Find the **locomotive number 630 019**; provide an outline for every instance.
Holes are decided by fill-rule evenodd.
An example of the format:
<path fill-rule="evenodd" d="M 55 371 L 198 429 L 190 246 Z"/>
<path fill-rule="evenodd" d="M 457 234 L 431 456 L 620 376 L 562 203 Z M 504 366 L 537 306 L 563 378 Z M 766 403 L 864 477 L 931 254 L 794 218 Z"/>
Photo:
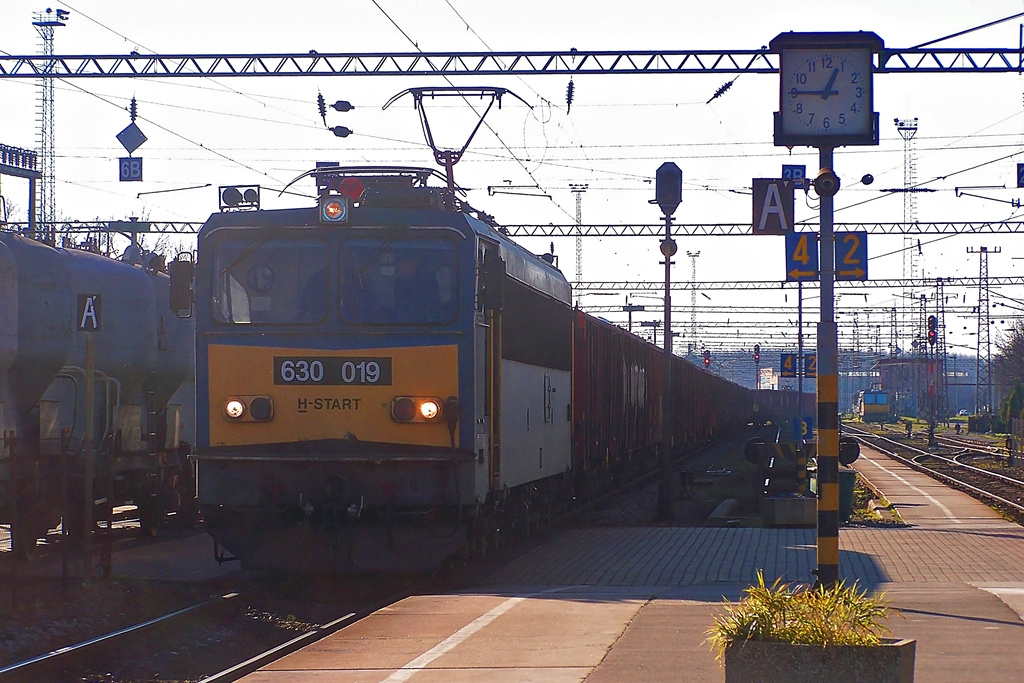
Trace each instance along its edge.
<path fill-rule="evenodd" d="M 274 385 L 364 385 L 387 386 L 392 384 L 392 363 L 390 357 L 274 357 Z"/>

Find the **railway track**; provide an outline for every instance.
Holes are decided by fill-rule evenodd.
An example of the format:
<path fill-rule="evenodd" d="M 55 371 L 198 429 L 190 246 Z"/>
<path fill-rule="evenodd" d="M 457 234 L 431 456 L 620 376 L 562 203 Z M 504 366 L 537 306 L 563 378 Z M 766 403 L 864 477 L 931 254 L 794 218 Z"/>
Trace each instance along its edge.
<path fill-rule="evenodd" d="M 167 681 L 233 681 L 278 658 L 312 643 L 387 605 L 429 587 L 423 582 L 368 580 L 354 582 L 354 587 L 311 581 L 309 586 L 297 583 L 279 590 L 275 581 L 266 582 L 268 587 L 252 587 L 242 592 L 230 592 L 186 608 L 0 668 L 0 683 L 68 680 Z"/>
<path fill-rule="evenodd" d="M 947 448 L 951 446 L 961 451 L 944 454 L 933 453 L 893 439 L 847 425 L 843 429 L 852 436 L 893 458 L 946 483 L 962 490 L 995 507 L 1018 522 L 1024 524 L 1024 479 L 983 468 L 961 461 L 968 458 L 989 457 L 1004 458 L 997 447 L 984 448 L 947 437 L 938 437 L 945 441 Z"/>
<path fill-rule="evenodd" d="M 280 618 L 287 610 L 267 606 L 266 591 L 251 586 L 218 596 L 214 599 L 0 668 L 0 683 L 8 681 L 93 680 L 90 676 L 111 676 L 120 681 L 152 680 L 156 673 L 162 680 L 201 680 L 219 683 L 236 680 L 271 662 L 327 636 L 381 608 L 418 591 L 442 590 L 453 584 L 464 584 L 493 570 L 494 565 L 508 561 L 510 555 L 528 551 L 533 544 L 543 542 L 544 530 L 559 526 L 621 494 L 648 484 L 660 475 L 657 470 L 637 478 L 585 504 L 552 516 L 537 528 L 522 529 L 512 544 L 501 543 L 505 548 L 469 562 L 467 567 L 459 562 L 437 576 L 388 581 L 366 578 L 355 591 L 357 598 L 347 602 L 336 602 L 329 615 L 323 608 L 316 619 L 299 617 L 297 627 L 268 636 L 250 622 L 271 620 L 274 613 Z M 196 638 L 216 634 L 218 656 L 192 657 Z M 316 593 L 336 595 L 345 590 L 334 584 L 318 591 L 310 587 L 296 589 L 304 594 L 298 601 L 316 601 Z M 717 443 L 713 441 L 674 460 L 674 465 Z M 165 661 L 175 653 L 186 653 L 176 658 L 186 661 L 170 669 Z M 290 594 L 296 591 L 291 586 L 281 590 Z"/>
<path fill-rule="evenodd" d="M 1006 459 L 1008 456 L 1008 451 L 1005 447 L 997 445 L 994 443 L 987 443 L 967 438 L 937 434 L 935 437 L 936 442 L 940 445 L 948 448 L 966 450 L 968 455 L 973 454 L 977 456 L 987 456 L 999 459 Z"/>
<path fill-rule="evenodd" d="M 176 628 L 189 620 L 204 619 L 235 608 L 240 604 L 240 594 L 232 592 L 189 607 L 65 647 L 0 668 L 0 681 L 24 681 L 32 683 L 51 680 L 88 667 L 90 663 L 117 649 L 123 648 L 128 641 L 160 629 Z"/>

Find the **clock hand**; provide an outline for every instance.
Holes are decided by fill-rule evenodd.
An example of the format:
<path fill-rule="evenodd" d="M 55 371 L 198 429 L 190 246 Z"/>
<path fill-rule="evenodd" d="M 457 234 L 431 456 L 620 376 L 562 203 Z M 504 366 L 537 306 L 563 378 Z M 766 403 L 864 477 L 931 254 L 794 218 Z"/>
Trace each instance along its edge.
<path fill-rule="evenodd" d="M 822 99 L 827 99 L 831 95 L 838 94 L 838 91 L 832 89 L 839 73 L 839 69 L 834 69 L 827 83 L 821 93 L 820 92 Z"/>

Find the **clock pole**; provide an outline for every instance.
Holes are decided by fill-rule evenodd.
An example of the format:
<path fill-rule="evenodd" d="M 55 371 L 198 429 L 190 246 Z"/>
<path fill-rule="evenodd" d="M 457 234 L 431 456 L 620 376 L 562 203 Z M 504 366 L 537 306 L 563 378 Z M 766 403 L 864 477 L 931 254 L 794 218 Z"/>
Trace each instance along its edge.
<path fill-rule="evenodd" d="M 839 565 L 839 493 L 838 488 L 839 442 L 838 391 L 838 350 L 837 327 L 834 316 L 834 192 L 820 192 L 820 206 L 819 271 L 820 275 L 820 321 L 817 327 L 817 406 L 818 436 L 817 451 L 818 481 L 817 540 L 817 580 L 819 585 L 831 586 L 838 581 Z M 833 168 L 833 146 L 819 146 L 819 166 L 822 170 L 819 179 Z"/>
<path fill-rule="evenodd" d="M 821 298 L 820 321 L 817 326 L 817 455 L 818 477 L 817 532 L 817 585 L 832 586 L 839 580 L 839 489 L 838 335 L 834 312 L 835 240 L 833 219 L 834 197 L 841 184 L 833 169 L 833 151 L 841 145 L 878 145 L 878 113 L 873 111 L 873 55 L 883 52 L 884 42 L 872 32 L 795 33 L 782 33 L 770 42 L 770 49 L 780 55 L 780 109 L 775 115 L 775 145 L 791 147 L 804 144 L 819 151 L 819 172 L 813 183 L 820 201 L 819 272 Z M 861 279 L 866 279 L 866 269 L 861 271 Z"/>

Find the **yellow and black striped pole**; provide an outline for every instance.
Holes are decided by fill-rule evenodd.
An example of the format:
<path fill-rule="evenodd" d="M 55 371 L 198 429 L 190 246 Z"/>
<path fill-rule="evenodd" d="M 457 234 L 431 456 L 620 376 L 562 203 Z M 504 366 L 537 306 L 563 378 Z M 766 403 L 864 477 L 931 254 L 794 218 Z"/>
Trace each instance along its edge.
<path fill-rule="evenodd" d="M 820 237 L 819 241 L 821 320 L 817 327 L 817 412 L 818 430 L 817 449 L 818 481 L 817 548 L 817 580 L 819 585 L 830 586 L 838 582 L 839 575 L 838 472 L 839 464 L 838 371 L 838 349 L 837 328 L 834 317 L 834 258 L 835 254 L 833 220 L 834 195 L 840 185 L 833 173 L 833 147 L 819 147 L 820 168 L 819 181 L 827 174 L 831 174 L 834 184 L 830 191 L 824 191 L 829 185 L 815 183 L 820 197 Z"/>

